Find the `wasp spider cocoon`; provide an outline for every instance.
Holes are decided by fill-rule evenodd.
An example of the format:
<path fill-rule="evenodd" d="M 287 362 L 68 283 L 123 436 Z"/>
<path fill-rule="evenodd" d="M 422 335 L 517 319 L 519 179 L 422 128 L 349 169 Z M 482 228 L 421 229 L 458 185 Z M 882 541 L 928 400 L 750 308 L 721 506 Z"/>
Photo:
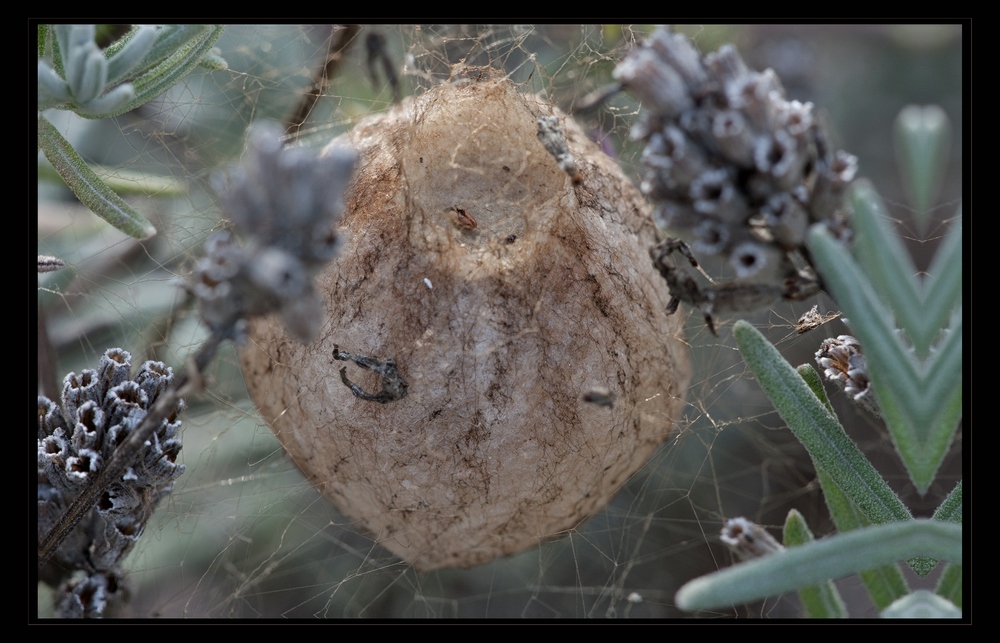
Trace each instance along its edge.
<path fill-rule="evenodd" d="M 379 543 L 420 570 L 471 566 L 523 550 L 567 531 L 601 508 L 669 435 L 681 414 L 690 371 L 679 318 L 665 314 L 669 297 L 648 259 L 647 248 L 655 242 L 655 227 L 647 204 L 621 171 L 567 116 L 537 97 L 519 94 L 508 81 L 486 72 L 481 79 L 440 87 L 359 123 L 345 138 L 359 153 L 358 171 L 347 190 L 339 237 L 347 240 L 340 255 L 315 280 L 325 317 L 317 342 L 307 348 L 293 341 L 275 319 L 255 322 L 241 358 L 250 392 L 281 442 L 307 476 L 345 515 L 363 525 Z M 547 133 L 560 130 L 559 155 L 538 136 L 540 122 Z M 585 394 L 598 389 L 614 391 L 614 404 L 596 404 Z M 572 157 L 573 173 L 559 165 Z"/>

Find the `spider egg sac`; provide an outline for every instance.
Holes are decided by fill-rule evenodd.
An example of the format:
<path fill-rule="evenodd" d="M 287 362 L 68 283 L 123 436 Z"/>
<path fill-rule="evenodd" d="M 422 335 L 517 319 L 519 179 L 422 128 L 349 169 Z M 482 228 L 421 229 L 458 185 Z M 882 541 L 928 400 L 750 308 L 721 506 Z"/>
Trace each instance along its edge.
<path fill-rule="evenodd" d="M 361 123 L 330 146 L 348 143 L 359 152 L 358 169 L 344 198 L 340 253 L 316 279 L 325 315 L 318 341 L 302 346 L 286 334 L 277 318 L 256 320 L 241 357 L 248 390 L 284 447 L 313 484 L 350 519 L 363 526 L 377 542 L 421 571 L 444 567 L 468 567 L 523 550 L 570 530 L 601 508 L 666 439 L 681 416 L 690 370 L 680 315 L 667 316 L 668 289 L 651 264 L 647 250 L 655 243 L 655 228 L 646 202 L 617 166 L 567 116 L 538 97 L 519 94 L 507 80 L 492 78 L 438 87 Z M 353 362 L 333 360 L 335 350 L 394 362 L 408 385 L 405 397 L 385 403 L 355 397 L 339 370 L 368 394 L 383 390 L 382 376 Z M 572 179 L 537 138 L 539 117 L 557 116 L 576 170 Z M 583 399 L 595 389 L 609 391 L 615 403 L 602 406 Z"/>

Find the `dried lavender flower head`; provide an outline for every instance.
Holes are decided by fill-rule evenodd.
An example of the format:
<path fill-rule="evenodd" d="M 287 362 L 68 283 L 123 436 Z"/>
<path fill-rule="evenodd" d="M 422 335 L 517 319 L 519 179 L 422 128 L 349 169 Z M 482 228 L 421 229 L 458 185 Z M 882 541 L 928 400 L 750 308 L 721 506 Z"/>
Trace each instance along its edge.
<path fill-rule="evenodd" d="M 734 269 L 738 282 L 750 281 L 779 289 L 785 299 L 800 299 L 818 290 L 816 275 L 799 269 L 809 264 L 808 254 L 802 252 L 809 224 L 821 223 L 843 238 L 848 234 L 843 196 L 857 169 L 855 157 L 829 148 L 829 137 L 812 104 L 788 100 L 778 77 L 771 69 L 758 73 L 748 68 L 732 45 L 703 57 L 684 36 L 660 28 L 625 57 L 613 72 L 615 79 L 642 101 L 643 117 L 632 129 L 632 138 L 647 142 L 641 159 L 647 168 L 641 190 L 654 201 L 657 223 L 689 241 L 696 251 L 723 256 Z"/>
<path fill-rule="evenodd" d="M 173 382 L 173 370 L 160 362 L 146 361 L 132 377 L 130 353 L 113 347 L 104 353 L 97 367 L 65 376 L 61 407 L 45 397 L 38 396 L 37 495 L 39 540 L 45 537 L 84 487 L 97 477 L 120 444 L 140 425 L 159 397 Z M 137 541 L 160 499 L 167 495 L 185 467 L 177 461 L 181 450 L 178 415 L 184 402 L 157 426 L 132 466 L 105 491 L 87 519 L 81 520 L 47 563 L 39 568 L 40 580 L 56 588 L 57 613 L 65 618 L 102 616 L 110 600 L 121 600 L 124 572 L 120 565 Z"/>
<path fill-rule="evenodd" d="M 248 390 L 292 458 L 343 513 L 368 529 L 381 544 L 420 570 L 481 564 L 566 532 L 605 504 L 668 436 L 682 412 L 689 371 L 680 318 L 666 316 L 667 297 L 644 251 L 656 236 L 647 204 L 617 166 L 571 119 L 540 98 L 520 94 L 509 81 L 483 70 L 482 79 L 441 86 L 361 122 L 347 135 L 365 159 L 348 192 L 342 225 L 349 233 L 346 248 L 316 279 L 331 326 L 312 347 L 296 344 L 273 320 L 257 319 L 241 356 Z M 599 399 L 586 394 L 603 388 Z"/>
<path fill-rule="evenodd" d="M 721 542 L 741 560 L 748 560 L 783 551 L 784 547 L 763 527 L 743 517 L 737 517 L 726 521 L 721 531 L 720 538 Z"/>
<path fill-rule="evenodd" d="M 226 231 L 213 235 L 206 243 L 206 256 L 197 263 L 194 291 L 199 299 L 203 319 L 213 329 L 232 327 L 239 320 L 278 311 L 290 331 L 299 341 L 308 342 L 316 336 L 321 322 L 320 307 L 311 279 L 336 253 L 340 243 L 335 228 L 343 208 L 342 194 L 353 172 L 357 154 L 346 148 L 339 148 L 321 156 L 306 148 L 285 148 L 282 143 L 280 126 L 265 122 L 250 131 L 245 159 L 225 176 L 216 176 L 214 182 L 224 211 L 230 218 L 236 231 L 243 240 L 242 246 Z"/>
<path fill-rule="evenodd" d="M 730 44 L 703 58 L 685 36 L 659 28 L 648 40 L 628 54 L 614 70 L 614 77 L 643 102 L 644 114 L 641 123 L 633 129 L 633 137 L 648 142 L 643 159 L 649 170 L 645 188 L 650 198 L 691 204 L 699 212 L 732 225 L 749 226 L 749 221 L 768 200 L 777 195 L 790 194 L 811 216 L 812 221 L 829 220 L 837 214 L 827 201 L 832 190 L 839 197 L 857 169 L 854 157 L 828 148 L 826 131 L 815 116 L 813 104 L 787 100 L 782 85 L 773 71 L 751 72 Z M 744 210 L 725 207 L 726 199 L 747 204 Z M 823 208 L 810 207 L 824 200 Z"/>

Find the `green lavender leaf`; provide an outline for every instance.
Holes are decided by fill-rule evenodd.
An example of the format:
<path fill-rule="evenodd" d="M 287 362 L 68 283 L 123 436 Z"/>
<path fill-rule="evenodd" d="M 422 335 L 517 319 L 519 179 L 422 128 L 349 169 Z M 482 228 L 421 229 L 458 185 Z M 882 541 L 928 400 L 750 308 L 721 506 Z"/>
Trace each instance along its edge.
<path fill-rule="evenodd" d="M 813 586 L 799 588 L 799 594 L 803 609 L 806 615 L 813 618 L 846 618 L 848 614 L 846 607 L 832 580 Z M 784 526 L 783 543 L 786 548 L 798 546 L 814 541 L 813 535 L 801 514 L 794 509 L 789 512 Z"/>
<path fill-rule="evenodd" d="M 961 281 L 961 253 L 956 241 L 948 240 L 943 246 L 944 256 L 933 264 L 939 277 L 917 288 L 911 281 L 911 267 L 900 267 L 897 262 L 910 260 L 901 256 L 897 238 L 887 233 L 880 222 L 884 217 L 877 196 L 872 188 L 863 182 L 854 189 L 852 198 L 859 235 L 859 252 L 866 257 L 873 255 L 896 256 L 895 260 L 868 258 L 869 270 L 880 274 L 874 284 L 846 249 L 821 225 L 814 226 L 809 235 L 810 250 L 829 290 L 851 322 L 852 328 L 865 353 L 874 390 L 894 443 L 918 491 L 926 492 L 950 445 L 962 412 L 962 320 L 960 307 L 950 308 L 959 300 L 961 289 L 955 286 Z M 947 333 L 931 351 L 930 346 L 931 329 L 919 317 L 938 320 L 951 317 Z M 910 350 L 897 333 L 893 311 L 914 341 L 914 351 Z M 924 310 L 931 301 L 938 306 L 937 310 Z M 895 309 L 888 309 L 884 301 L 894 302 Z M 925 348 L 926 357 L 918 357 Z"/>
<path fill-rule="evenodd" d="M 869 519 L 875 524 L 912 519 L 909 511 L 845 432 L 837 419 L 810 389 L 806 382 L 763 335 L 747 322 L 740 320 L 735 323 L 733 331 L 742 356 L 789 428 L 803 444 L 818 467 L 822 467 Z"/>
<path fill-rule="evenodd" d="M 949 563 L 942 574 L 935 591 L 939 595 L 947 599 L 952 603 L 960 608 L 962 604 L 962 565 L 955 563 Z M 933 519 L 962 524 L 962 484 L 961 480 L 934 513 Z"/>
<path fill-rule="evenodd" d="M 877 608 L 883 609 L 910 592 L 902 571 L 895 562 L 860 572 L 860 577 Z M 817 473 L 827 506 L 838 532 L 843 533 L 870 526 L 872 524 L 850 499 L 842 492 L 825 471 L 819 469 Z"/>
<path fill-rule="evenodd" d="M 166 91 L 194 69 L 205 55 L 209 54 L 224 29 L 223 25 L 202 25 L 200 29 L 196 30 L 189 39 L 178 46 L 173 53 L 147 72 L 134 80 L 135 98 L 120 108 L 101 115 L 87 116 L 88 118 L 111 117 L 132 110 Z"/>
<path fill-rule="evenodd" d="M 900 599 L 881 613 L 882 618 L 928 619 L 935 618 L 961 618 L 962 614 L 958 607 L 946 599 L 926 590 L 918 590 L 907 596 Z"/>
<path fill-rule="evenodd" d="M 156 234 L 156 229 L 147 219 L 131 208 L 92 171 L 69 143 L 47 119 L 39 114 L 38 121 L 38 138 L 39 146 L 51 164 L 78 198 L 93 212 L 118 229 L 138 239 L 146 239 Z"/>
<path fill-rule="evenodd" d="M 921 556 L 957 561 L 962 557 L 962 526 L 931 520 L 910 520 L 874 526 L 835 535 L 774 554 L 745 562 L 689 582 L 680 589 L 675 598 L 677 605 L 684 610 L 716 609 L 761 599 L 896 562 L 902 559 Z"/>
<path fill-rule="evenodd" d="M 895 149 L 901 176 L 915 210 L 918 226 L 923 234 L 926 230 L 930 212 L 944 177 L 943 168 L 948 156 L 949 138 L 949 124 L 945 111 L 938 105 L 921 106 L 909 105 L 899 112 L 895 125 Z"/>

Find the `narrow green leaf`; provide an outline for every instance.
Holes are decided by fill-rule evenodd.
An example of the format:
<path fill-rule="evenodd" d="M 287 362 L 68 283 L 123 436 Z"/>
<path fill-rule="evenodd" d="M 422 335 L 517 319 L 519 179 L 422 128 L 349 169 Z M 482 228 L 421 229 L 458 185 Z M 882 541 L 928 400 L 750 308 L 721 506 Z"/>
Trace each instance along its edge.
<path fill-rule="evenodd" d="M 71 99 L 68 87 L 64 79 L 43 61 L 38 61 L 37 68 L 38 92 L 38 110 L 40 111 L 54 107 L 60 107 L 69 103 Z"/>
<path fill-rule="evenodd" d="M 221 55 L 218 48 L 213 48 L 199 61 L 199 65 L 207 69 L 214 71 L 228 70 L 229 68 L 228 62 Z"/>
<path fill-rule="evenodd" d="M 55 25 L 55 31 L 59 38 L 59 48 L 62 53 L 64 69 L 62 73 L 70 87 L 78 87 L 82 80 L 87 61 L 87 57 L 81 54 L 80 50 L 87 49 L 89 43 L 94 43 L 94 25 L 70 25 Z"/>
<path fill-rule="evenodd" d="M 862 346 L 871 369 L 873 361 L 879 364 L 892 365 L 898 378 L 903 374 L 910 381 L 920 380 L 915 361 L 897 337 L 891 313 L 885 307 L 866 277 L 845 247 L 831 236 L 824 226 L 814 226 L 809 233 L 809 245 L 824 280 L 845 314 L 850 320 L 851 327 Z M 899 390 L 893 389 L 890 402 L 923 405 L 917 392 L 909 392 L 908 387 L 900 386 Z M 879 395 L 880 406 L 884 402 Z"/>
<path fill-rule="evenodd" d="M 49 26 L 45 24 L 37 24 L 37 49 L 38 57 L 41 58 L 45 56 L 46 43 L 49 33 Z"/>
<path fill-rule="evenodd" d="M 819 375 L 813 366 L 809 364 L 803 364 L 795 368 L 796 372 L 802 377 L 813 393 L 824 405 L 831 414 L 834 414 L 834 410 Z"/>
<path fill-rule="evenodd" d="M 963 517 L 962 492 L 962 481 L 959 481 L 956 486 L 934 513 L 933 519 L 961 524 Z"/>
<path fill-rule="evenodd" d="M 904 576 L 897 564 L 893 563 L 861 572 L 860 576 L 874 603 L 879 609 L 883 609 L 910 592 Z M 824 470 L 817 469 L 818 479 L 823 490 L 825 500 L 838 532 L 844 533 L 871 525 L 871 523 L 847 497 Z"/>
<path fill-rule="evenodd" d="M 210 25 L 188 24 L 165 24 L 156 26 L 157 36 L 154 46 L 147 54 L 136 71 L 141 74 L 149 71 L 167 58 L 173 55 L 188 42 L 197 38 L 208 29 Z"/>
<path fill-rule="evenodd" d="M 138 239 L 145 239 L 154 235 L 156 230 L 149 221 L 131 208 L 90 169 L 75 150 L 49 121 L 39 114 L 38 121 L 38 142 L 46 157 L 73 192 L 89 209 L 115 227 Z"/>
<path fill-rule="evenodd" d="M 962 572 L 962 565 L 953 564 L 949 564 L 945 569 L 940 578 L 935 591 L 938 595 L 944 597 L 958 607 L 961 608 L 963 604 Z"/>
<path fill-rule="evenodd" d="M 818 467 L 822 467 L 872 522 L 878 524 L 913 518 L 908 510 L 844 431 L 834 415 L 824 406 L 801 377 L 760 332 L 747 322 L 740 320 L 734 326 L 733 332 L 741 354 L 783 419 L 806 449 Z"/>
<path fill-rule="evenodd" d="M 911 105 L 901 110 L 895 123 L 895 134 L 896 152 L 901 176 L 915 210 L 920 231 L 926 230 L 929 214 L 943 180 L 943 167 L 948 158 L 949 136 L 949 122 L 945 111 L 938 105 L 919 106 Z"/>
<path fill-rule="evenodd" d="M 61 77 L 65 78 L 64 52 L 68 44 L 67 36 L 68 34 L 68 25 L 52 25 L 49 30 L 55 35 L 51 40 L 52 48 L 53 68 Z"/>
<path fill-rule="evenodd" d="M 153 47 L 157 39 L 157 31 L 154 27 L 147 25 L 141 26 L 135 24 L 130 31 L 102 52 L 108 61 L 108 83 L 113 85 L 122 82 L 132 70 L 141 71 L 138 67 Z"/>
<path fill-rule="evenodd" d="M 935 401 L 937 405 L 929 420 L 930 428 L 926 441 L 927 459 L 927 467 L 933 466 L 935 473 L 940 462 L 932 459 L 930 455 L 940 453 L 947 453 L 962 415 L 962 387 L 963 375 L 962 371 L 963 357 L 962 352 L 963 328 L 961 310 L 957 310 L 947 332 L 933 352 L 933 369 L 926 376 L 923 393 Z"/>
<path fill-rule="evenodd" d="M 822 226 L 816 225 L 809 232 L 809 248 L 829 290 L 851 322 L 852 328 L 865 353 L 874 390 L 895 445 L 917 489 L 922 493 L 927 490 L 948 449 L 960 415 L 961 365 L 961 333 L 955 331 L 921 364 L 898 338 L 892 319 L 867 279 L 845 248 Z"/>
<path fill-rule="evenodd" d="M 945 569 L 939 581 L 936 592 L 958 606 L 962 606 L 962 566 L 958 564 L 950 564 Z M 962 491 L 962 483 L 960 480 L 956 486 L 935 512 L 931 519 L 942 521 L 961 524 L 963 516 Z"/>
<path fill-rule="evenodd" d="M 680 608 L 689 611 L 704 609 L 717 609 L 761 599 L 885 565 L 910 557 L 925 556 L 947 560 L 962 560 L 962 528 L 957 525 L 929 520 L 909 520 L 870 527 L 835 535 L 774 554 L 745 562 L 689 582 L 678 591 L 675 601 Z"/>
<path fill-rule="evenodd" d="M 66 45 L 62 48 L 65 66 L 65 78 L 73 93 L 75 98 L 83 86 L 90 84 L 86 80 L 88 71 L 91 67 L 89 53 L 93 52 L 100 55 L 94 42 L 95 25 L 57 25 L 56 30 L 64 35 L 59 39 Z"/>
<path fill-rule="evenodd" d="M 98 177 L 119 195 L 135 194 L 144 196 L 169 197 L 181 196 L 187 193 L 185 186 L 174 179 L 123 169 L 115 169 L 102 166 L 89 166 Z M 38 163 L 38 178 L 42 180 L 61 181 L 61 177 L 49 163 L 42 162 Z"/>
<path fill-rule="evenodd" d="M 887 222 L 889 218 L 876 191 L 868 182 L 860 181 L 852 188 L 851 200 L 854 211 L 853 223 L 857 236 L 854 255 L 862 266 L 882 300 L 889 303 L 901 327 L 906 331 L 918 359 L 925 359 L 932 343 L 948 320 L 952 310 L 961 300 L 961 214 L 957 216 L 955 224 L 937 253 L 926 278 L 918 278 L 911 257 Z"/>
<path fill-rule="evenodd" d="M 806 615 L 812 618 L 844 618 L 848 616 L 846 607 L 832 580 L 815 586 L 800 588 L 798 593 Z M 814 541 L 813 535 L 801 514 L 792 508 L 788 514 L 784 527 L 783 540 L 786 548 L 797 546 Z"/>
<path fill-rule="evenodd" d="M 866 181 L 857 181 L 852 187 L 850 198 L 854 214 L 852 224 L 856 234 L 854 255 L 864 270 L 881 301 L 887 302 L 901 326 L 907 333 L 919 358 L 924 358 L 939 326 L 929 330 L 923 319 L 922 286 L 916 274 L 916 269 L 909 254 L 897 235 L 889 227 L 887 214 L 875 189 Z"/>
<path fill-rule="evenodd" d="M 951 232 L 945 238 L 937 250 L 928 271 L 924 286 L 923 313 L 929 326 L 936 329 L 945 327 L 953 310 L 961 304 L 963 291 L 962 286 L 963 275 L 962 254 L 962 213 L 959 207 Z"/>
<path fill-rule="evenodd" d="M 78 79 L 69 79 L 75 102 L 81 106 L 97 98 L 107 87 L 107 62 L 94 44 L 90 51 L 85 54 L 77 51 L 76 55 L 82 61 L 80 65 L 81 73 Z"/>
<path fill-rule="evenodd" d="M 942 333 L 942 337 L 934 349 L 928 361 L 932 367 L 925 374 L 926 390 L 944 397 L 947 391 L 957 386 L 953 378 L 961 376 L 963 325 L 962 308 L 956 308 L 952 313 L 952 318 L 946 329 Z"/>

